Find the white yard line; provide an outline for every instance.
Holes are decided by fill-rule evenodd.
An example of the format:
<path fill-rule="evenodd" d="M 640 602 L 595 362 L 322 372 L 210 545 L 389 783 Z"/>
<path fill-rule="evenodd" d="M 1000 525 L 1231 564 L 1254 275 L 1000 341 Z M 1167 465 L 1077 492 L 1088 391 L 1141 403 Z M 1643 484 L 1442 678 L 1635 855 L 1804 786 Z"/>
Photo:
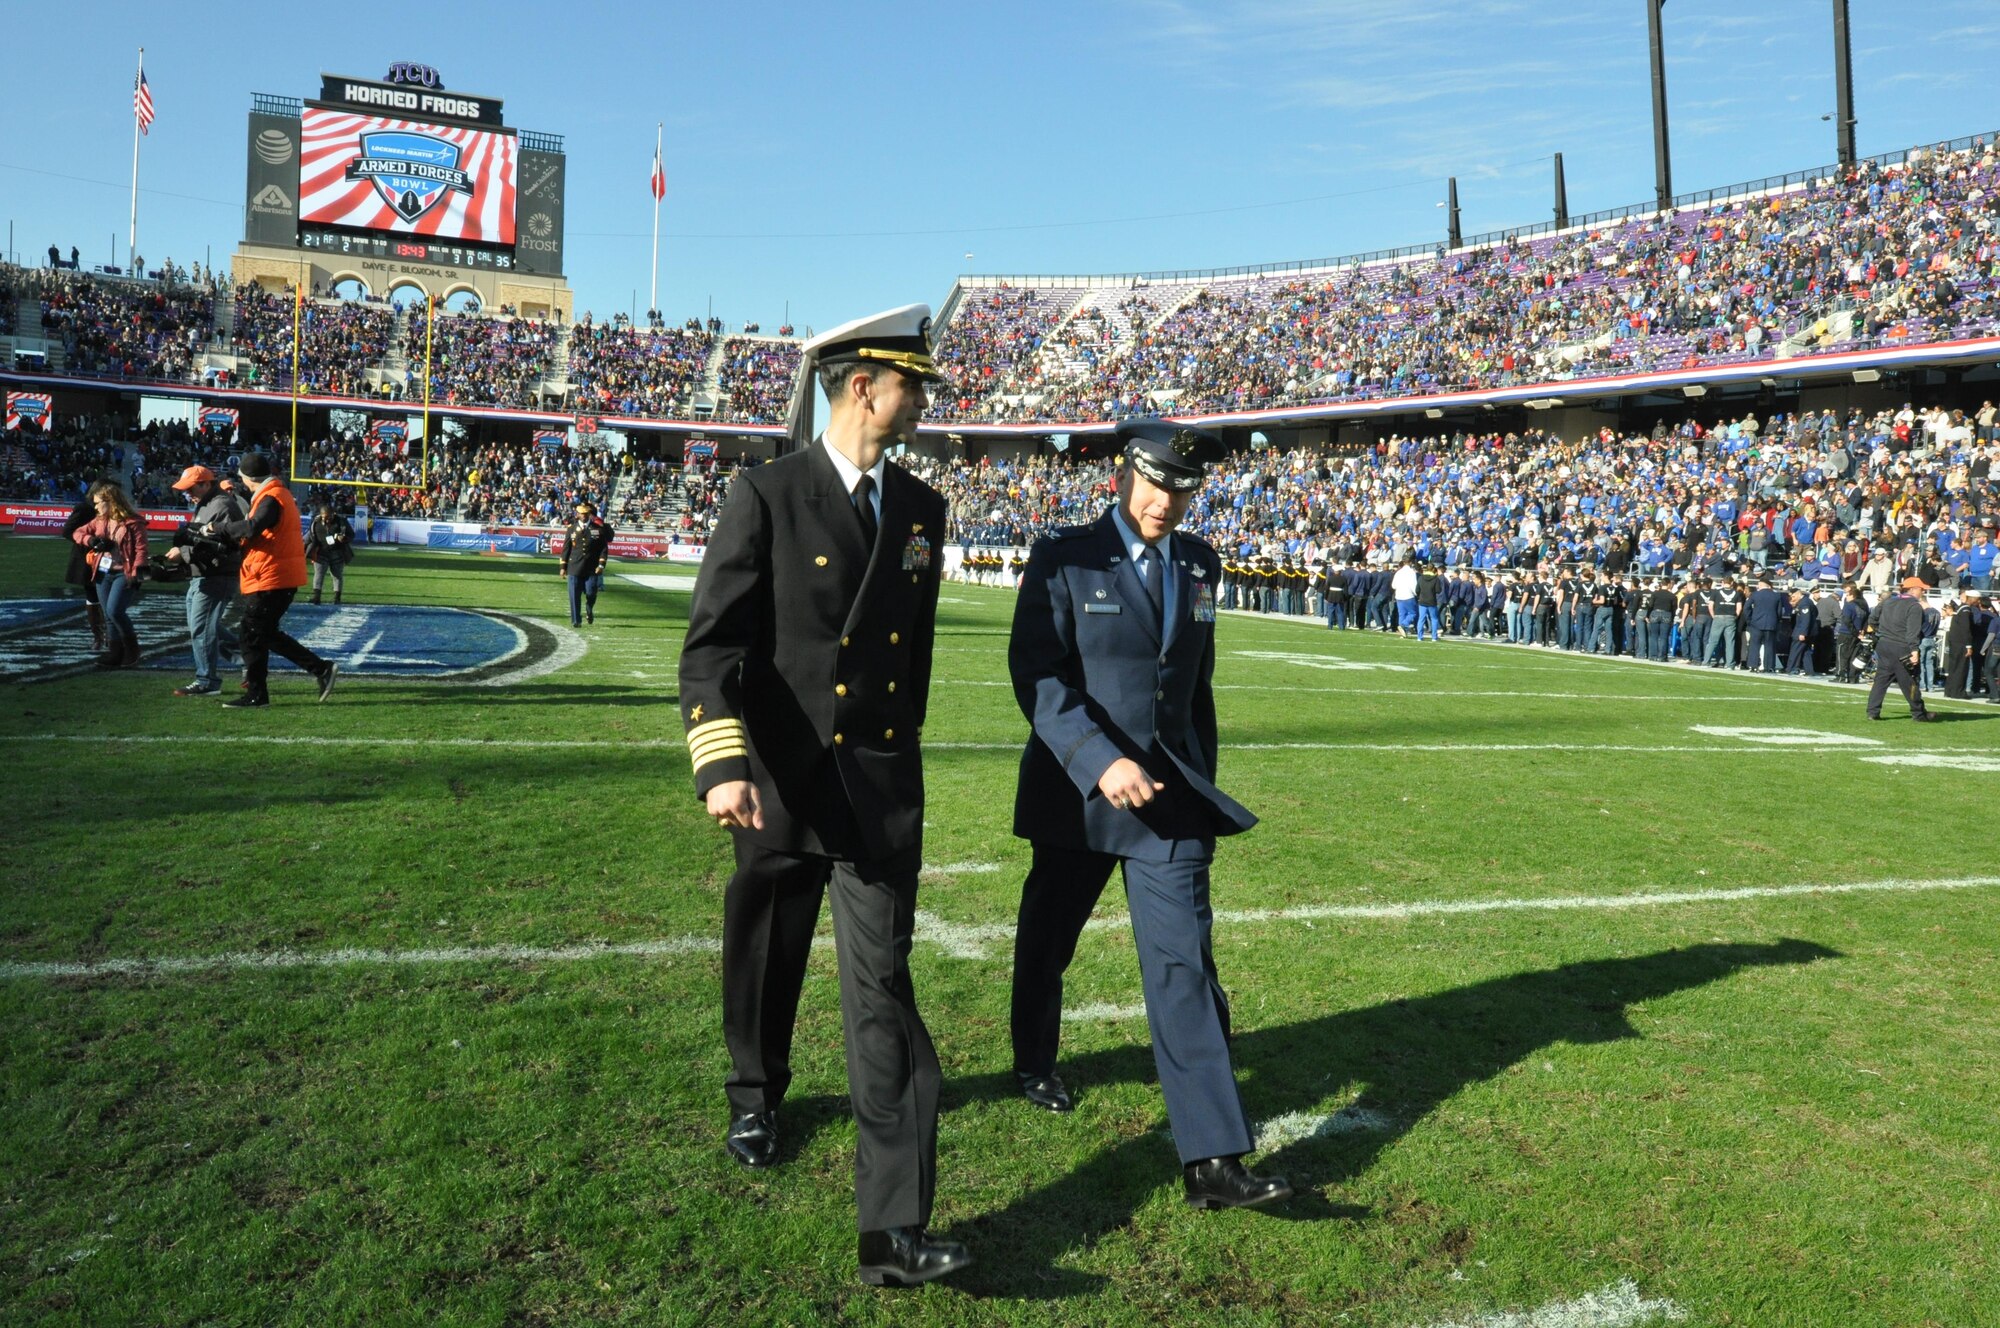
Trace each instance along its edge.
<path fill-rule="evenodd" d="M 1439 688 L 1386 688 L 1361 684 L 1350 686 L 1320 686 L 1269 684 L 1214 683 L 1215 691 L 1340 694 L 1375 697 L 1550 699 L 1572 701 L 1621 702 L 1657 702 L 1694 705 L 1741 703 L 1770 704 L 1859 704 L 1861 697 L 1835 695 L 1812 697 L 1665 695 L 1499 690 L 1459 690 Z M 1012 688 L 1011 682 L 1000 680 L 936 679 L 934 687 Z"/>
<path fill-rule="evenodd" d="M 1062 1011 L 1061 1021 L 1065 1023 L 1114 1022 L 1145 1018 L 1146 1008 L 1143 1003 L 1118 1005 L 1106 1003 L 1091 1003 Z"/>
<path fill-rule="evenodd" d="M 622 738 L 613 743 L 592 740 L 511 738 L 406 738 L 327 735 L 205 734 L 146 735 L 142 734 L 0 734 L 0 744 L 151 745 L 230 745 L 404 749 L 415 748 L 561 750 L 602 752 L 629 748 L 685 751 L 685 741 L 675 738 Z M 1726 755 L 1792 754 L 1802 752 L 1852 752 L 1854 740 L 1842 738 L 1818 745 L 1775 747 L 1759 744 L 1422 743 L 1305 742 L 1224 744 L 1228 752 L 1346 751 L 1391 753 L 1458 752 L 1684 753 Z M 1020 753 L 1022 742 L 938 742 L 925 742 L 925 750 Z M 1990 747 L 1914 749 L 1904 755 L 1954 757 L 1989 754 Z"/>
<path fill-rule="evenodd" d="M 1395 1123 L 1383 1113 L 1351 1105 L 1331 1113 L 1291 1112 L 1260 1123 L 1255 1128 L 1256 1151 L 1268 1153 L 1289 1145 L 1307 1140 L 1359 1133 L 1378 1133 L 1391 1129 Z"/>
<path fill-rule="evenodd" d="M 117 958 L 88 962 L 38 961 L 0 962 L 0 979 L 90 977 L 121 974 L 156 975 L 213 970 L 257 970 L 452 963 L 543 963 L 618 957 L 654 958 L 720 951 L 718 939 L 705 935 L 632 942 L 585 941 L 557 947 L 467 946 L 396 951 L 377 949 L 247 952 L 149 958 Z M 1400 904 L 1304 906 L 1284 909 L 1217 911 L 1216 921 L 1233 925 L 1340 920 L 1371 921 L 1508 912 L 1611 910 L 1863 893 L 1917 893 L 1964 890 L 2000 886 L 2000 875 L 1925 880 L 1905 879 L 1597 896 L 1415 901 Z M 983 959 L 992 945 L 1013 940 L 1014 923 L 956 924 L 919 909 L 914 936 L 956 958 Z M 1090 919 L 1086 932 L 1130 928 L 1129 916 L 1114 914 Z M 815 940 L 816 949 L 832 945 L 831 937 Z"/>
<path fill-rule="evenodd" d="M 1629 1278 L 1570 1299 L 1553 1300 L 1535 1309 L 1496 1311 L 1469 1318 L 1456 1318 L 1428 1324 L 1424 1328 L 1640 1328 L 1649 1324 L 1685 1322 L 1689 1312 L 1672 1300 L 1646 1298 Z"/>

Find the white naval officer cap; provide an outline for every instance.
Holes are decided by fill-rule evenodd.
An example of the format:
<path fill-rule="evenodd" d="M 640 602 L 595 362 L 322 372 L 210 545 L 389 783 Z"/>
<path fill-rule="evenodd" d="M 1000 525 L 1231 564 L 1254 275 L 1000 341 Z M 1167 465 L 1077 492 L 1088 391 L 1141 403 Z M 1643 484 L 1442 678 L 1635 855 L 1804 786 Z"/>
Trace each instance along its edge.
<path fill-rule="evenodd" d="M 932 312 L 928 304 L 916 303 L 857 319 L 815 336 L 805 343 L 787 418 L 787 433 L 795 446 L 810 442 L 814 432 L 814 405 L 817 374 L 821 366 L 849 363 L 885 364 L 909 376 L 940 383 L 948 381 L 932 360 L 930 338 Z"/>

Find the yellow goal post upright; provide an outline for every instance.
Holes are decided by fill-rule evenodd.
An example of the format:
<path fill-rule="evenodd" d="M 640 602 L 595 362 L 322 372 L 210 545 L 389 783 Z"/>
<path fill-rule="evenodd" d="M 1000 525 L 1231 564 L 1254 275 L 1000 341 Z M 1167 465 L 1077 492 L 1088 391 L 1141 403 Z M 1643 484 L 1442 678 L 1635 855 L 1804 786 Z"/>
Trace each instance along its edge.
<path fill-rule="evenodd" d="M 409 488 L 406 483 L 319 477 L 300 473 L 298 425 L 302 354 L 300 336 L 302 329 L 304 290 L 302 285 L 295 284 L 291 397 L 291 427 L 289 479 L 290 484 L 309 484 L 358 488 Z M 435 296 L 426 294 L 426 333 L 422 372 L 422 401 L 420 429 L 420 488 L 427 488 L 429 476 L 428 451 L 432 398 L 432 356 L 437 301 Z"/>

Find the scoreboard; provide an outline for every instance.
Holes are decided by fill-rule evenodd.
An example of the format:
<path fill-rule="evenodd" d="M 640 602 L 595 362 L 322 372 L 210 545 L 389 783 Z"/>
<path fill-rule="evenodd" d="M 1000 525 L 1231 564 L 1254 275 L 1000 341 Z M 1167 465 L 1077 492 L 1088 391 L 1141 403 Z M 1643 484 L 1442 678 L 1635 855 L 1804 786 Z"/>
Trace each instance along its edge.
<path fill-rule="evenodd" d="M 246 242 L 352 255 L 551 275 L 561 275 L 566 159 L 559 138 L 508 128 L 499 98 L 447 90 L 435 69 L 397 63 L 383 81 L 322 74 L 319 99 L 307 101 L 260 95 L 252 98 L 246 191 Z"/>

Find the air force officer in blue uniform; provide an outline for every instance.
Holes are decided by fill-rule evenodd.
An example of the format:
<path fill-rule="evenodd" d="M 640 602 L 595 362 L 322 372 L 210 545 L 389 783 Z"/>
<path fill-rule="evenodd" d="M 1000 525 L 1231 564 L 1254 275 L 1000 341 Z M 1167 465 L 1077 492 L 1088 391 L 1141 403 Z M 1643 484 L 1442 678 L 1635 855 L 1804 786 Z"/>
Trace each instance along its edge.
<path fill-rule="evenodd" d="M 1018 920 L 1012 1014 L 1015 1069 L 1022 1092 L 1036 1106 L 1066 1112 L 1072 1100 L 1055 1070 L 1064 971 L 1111 870 L 1122 865 L 1156 1063 L 1191 1205 L 1204 1208 L 1261 1205 L 1292 1194 L 1284 1179 L 1253 1176 L 1240 1161 L 1255 1143 L 1236 1085 L 1228 1047 L 1229 1011 L 1212 955 L 1209 882 L 1215 839 L 1249 829 L 1257 818 L 1215 786 L 1218 741 L 1212 685 L 1218 554 L 1200 539 L 1174 534 L 1222 443 L 1215 435 L 1152 417 L 1122 423 L 1117 440 L 1124 451 L 1115 507 L 1090 526 L 1060 530 L 1032 546 L 1009 641 L 1009 667 L 1017 699 L 1033 730 L 1020 766 L 1014 833 L 1034 844 Z"/>

